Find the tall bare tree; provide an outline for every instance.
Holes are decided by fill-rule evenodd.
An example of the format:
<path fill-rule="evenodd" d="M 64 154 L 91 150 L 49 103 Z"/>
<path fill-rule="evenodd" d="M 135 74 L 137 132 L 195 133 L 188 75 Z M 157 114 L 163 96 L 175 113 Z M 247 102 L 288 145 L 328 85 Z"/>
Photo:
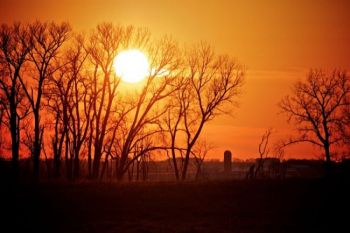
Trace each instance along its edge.
<path fill-rule="evenodd" d="M 71 90 L 69 97 L 69 102 L 67 103 L 67 107 L 69 114 L 69 120 L 68 129 L 71 135 L 71 155 L 70 157 L 72 161 L 70 162 L 72 169 L 71 173 L 74 179 L 80 177 L 80 154 L 83 144 L 86 142 L 88 130 L 90 126 L 92 111 L 92 101 L 93 99 L 91 91 L 91 82 L 86 76 L 86 66 L 85 64 L 88 56 L 88 52 L 85 48 L 85 44 L 83 35 L 79 35 L 75 37 L 74 42 L 70 49 L 67 50 L 65 59 L 68 63 L 66 73 L 67 79 L 72 81 Z"/>
<path fill-rule="evenodd" d="M 45 94 L 48 100 L 47 107 L 48 111 L 53 113 L 53 119 L 51 120 L 53 124 L 53 130 L 54 132 L 51 139 L 51 143 L 53 152 L 54 170 L 54 177 L 59 178 L 61 174 L 60 175 L 61 165 L 61 160 L 63 149 L 65 150 L 65 154 L 67 173 L 67 177 L 71 177 L 71 173 L 69 156 L 70 141 L 69 132 L 70 115 L 68 110 L 71 103 L 72 95 L 72 86 L 73 80 L 70 75 L 69 71 L 68 64 L 62 66 L 62 62 L 70 63 L 65 59 L 61 60 L 58 66 L 60 66 L 59 70 L 54 74 L 50 76 L 49 83 L 46 87 L 47 90 Z"/>
<path fill-rule="evenodd" d="M 67 177 L 71 178 L 79 176 L 79 156 L 82 146 L 85 141 L 90 123 L 90 114 L 92 105 L 89 78 L 85 78 L 83 72 L 84 64 L 88 55 L 84 47 L 84 39 L 83 35 L 78 35 L 74 37 L 71 45 L 64 52 L 59 65 L 60 69 L 55 74 L 51 76 L 50 81 L 53 85 L 49 87 L 48 96 L 51 103 L 51 109 L 54 113 L 54 134 L 52 140 L 52 145 L 54 154 L 55 174 L 59 176 L 61 158 L 63 147 L 65 148 L 65 157 L 67 173 Z"/>
<path fill-rule="evenodd" d="M 42 23 L 37 21 L 29 25 L 29 33 L 31 37 L 32 48 L 29 52 L 29 59 L 31 63 L 31 72 L 26 74 L 30 78 L 19 77 L 23 89 L 30 105 L 31 112 L 33 113 L 34 123 L 34 135 L 31 141 L 31 147 L 30 149 L 32 154 L 34 174 L 37 178 L 39 174 L 40 155 L 41 151 L 44 129 L 44 125 L 42 125 L 40 112 L 41 112 L 43 92 L 46 83 L 49 77 L 53 75 L 59 68 L 59 67 L 52 65 L 57 61 L 55 61 L 59 55 L 61 47 L 68 39 L 71 28 L 68 23 L 57 24 L 53 22 L 51 23 Z"/>
<path fill-rule="evenodd" d="M 201 133 L 205 124 L 210 121 L 216 116 L 222 113 L 228 113 L 229 111 L 223 109 L 233 109 L 228 104 L 234 104 L 243 84 L 244 73 L 241 66 L 227 56 L 215 56 L 213 49 L 207 43 L 200 43 L 187 53 L 185 64 L 186 68 L 185 77 L 188 81 L 178 99 L 179 111 L 177 115 L 178 119 L 172 122 L 176 124 L 167 128 L 174 129 L 179 124 L 179 118 L 183 117 L 181 131 L 183 131 L 185 138 L 183 164 L 181 171 L 181 179 L 184 180 L 186 179 L 188 167 L 193 148 Z M 177 159 L 173 155 L 173 163 L 176 164 Z M 171 135 L 174 137 L 174 130 Z"/>
<path fill-rule="evenodd" d="M 181 147 L 181 144 L 178 139 L 178 136 L 182 134 L 184 130 L 183 129 L 183 120 L 185 112 L 188 111 L 190 98 L 188 90 L 188 85 L 190 84 L 188 79 L 184 79 L 178 83 L 179 89 L 170 96 L 172 97 L 169 98 L 167 111 L 163 122 L 165 130 L 166 131 L 170 141 L 170 149 L 171 155 L 172 165 L 174 169 L 175 177 L 177 181 L 180 180 L 180 171 L 183 164 L 179 167 L 177 155 L 180 154 L 181 156 L 181 162 L 183 162 L 182 154 L 183 150 Z M 165 143 L 168 143 L 166 137 L 164 137 Z"/>
<path fill-rule="evenodd" d="M 297 82 L 294 86 L 293 93 L 283 98 L 279 105 L 283 113 L 287 114 L 288 121 L 294 124 L 299 134 L 297 137 L 292 137 L 288 140 L 284 142 L 284 146 L 296 143 L 307 142 L 322 148 L 324 152 L 325 159 L 327 164 L 331 163 L 332 157 L 331 146 L 342 141 L 342 137 L 339 126 L 341 125 L 344 119 L 343 108 L 349 105 L 348 96 L 350 92 L 350 79 L 346 72 L 336 71 L 328 73 L 321 70 L 311 70 L 308 75 L 306 80 Z"/>
<path fill-rule="evenodd" d="M 16 23 L 11 26 L 1 25 L 0 32 L 0 74 L 1 72 L 0 81 L 0 103 L 4 112 L 5 125 L 9 128 L 11 135 L 11 147 L 13 168 L 16 175 L 18 170 L 20 143 L 20 121 L 27 115 L 28 111 L 24 105 L 24 95 L 23 90 L 20 85 L 19 78 L 23 72 L 25 63 L 28 55 L 32 48 L 27 27 L 18 23 Z"/>
<path fill-rule="evenodd" d="M 93 105 L 92 109 L 93 113 L 94 122 L 92 126 L 95 132 L 91 135 L 90 140 L 93 138 L 94 156 L 93 162 L 92 177 L 97 178 L 99 174 L 100 161 L 102 157 L 106 134 L 108 131 L 108 123 L 111 116 L 112 108 L 120 81 L 120 77 L 117 77 L 113 67 L 114 60 L 116 56 L 122 49 L 126 49 L 133 46 L 142 47 L 148 41 L 149 35 L 148 31 L 141 29 L 136 29 L 131 26 L 126 27 L 118 26 L 108 23 L 102 23 L 95 29 L 90 38 L 90 43 L 88 47 L 90 60 L 94 67 L 94 71 L 92 77 L 92 85 Z"/>
<path fill-rule="evenodd" d="M 160 149 L 164 149 L 159 139 L 162 129 L 160 126 L 160 119 L 167 110 L 167 106 L 161 103 L 179 88 L 178 81 L 178 75 L 182 72 L 178 46 L 171 38 L 165 37 L 152 43 L 148 50 L 151 69 L 143 87 L 141 90 L 130 103 L 130 109 L 133 109 L 125 116 L 127 117 L 125 131 L 121 138 L 120 155 L 117 172 L 117 179 L 121 180 L 131 164 L 140 157 L 153 150 Z M 152 140 L 155 136 L 156 140 Z"/>
<path fill-rule="evenodd" d="M 50 80 L 50 84 L 46 87 L 50 89 L 50 91 L 47 91 L 46 96 L 48 100 L 47 103 L 47 108 L 46 108 L 49 113 L 52 112 L 53 116 L 52 122 L 53 124 L 53 134 L 51 137 L 51 144 L 53 153 L 54 169 L 54 177 L 58 179 L 61 175 L 60 171 L 61 165 L 61 157 L 64 146 L 64 142 L 66 141 L 66 157 L 68 157 L 68 131 L 68 123 L 69 119 L 67 107 L 70 92 L 71 80 L 65 80 L 65 72 L 60 70 L 57 75 L 53 75 Z"/>

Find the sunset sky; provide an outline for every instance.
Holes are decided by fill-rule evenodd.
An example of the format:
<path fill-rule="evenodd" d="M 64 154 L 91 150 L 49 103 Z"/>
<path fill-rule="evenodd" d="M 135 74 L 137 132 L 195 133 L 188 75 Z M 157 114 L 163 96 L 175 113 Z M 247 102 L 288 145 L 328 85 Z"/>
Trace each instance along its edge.
<path fill-rule="evenodd" d="M 28 22 L 36 19 L 43 20 L 68 21 L 78 31 L 88 31 L 99 23 L 105 21 L 147 27 L 154 36 L 169 34 L 181 43 L 189 44 L 203 40 L 213 45 L 217 53 L 226 53 L 234 57 L 247 68 L 246 83 L 239 101 L 240 107 L 234 111 L 233 117 L 221 117 L 208 124 L 203 135 L 217 147 L 208 158 L 221 158 L 224 149 L 230 149 L 235 157 L 243 159 L 258 156 L 257 149 L 260 138 L 267 127 L 276 129 L 271 139 L 275 141 L 292 133 L 292 127 L 287 125 L 285 116 L 278 114 L 279 110 L 277 104 L 283 96 L 289 92 L 294 82 L 304 78 L 310 68 L 320 68 L 331 69 L 336 68 L 350 70 L 350 1 L 276 0 L 270 1 L 196 0 L 189 1 L 179 0 L 175 1 L 163 0 L 131 1 L 123 0 L 62 0 L 58 1 L 40 0 L 1 0 L 0 13 L 0 23 L 10 23 L 17 21 Z M 299 145 L 289 149 L 286 156 L 316 158 L 317 154 L 312 147 Z"/>

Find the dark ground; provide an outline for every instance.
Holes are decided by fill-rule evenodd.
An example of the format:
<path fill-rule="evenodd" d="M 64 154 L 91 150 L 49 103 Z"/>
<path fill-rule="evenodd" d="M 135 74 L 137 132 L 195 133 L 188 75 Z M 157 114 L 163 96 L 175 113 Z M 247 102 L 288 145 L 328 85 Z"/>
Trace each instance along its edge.
<path fill-rule="evenodd" d="M 349 186 L 350 182 L 343 179 L 331 180 L 317 179 L 319 180 L 248 181 L 236 181 L 193 183 L 137 183 L 127 184 L 105 183 L 43 183 L 39 184 L 3 185 L 1 201 L 1 227 L 0 232 L 62 232 L 66 233 L 75 232 L 94 232 L 98 233 L 113 232 L 243 232 L 251 233 L 264 232 L 350 232 Z"/>

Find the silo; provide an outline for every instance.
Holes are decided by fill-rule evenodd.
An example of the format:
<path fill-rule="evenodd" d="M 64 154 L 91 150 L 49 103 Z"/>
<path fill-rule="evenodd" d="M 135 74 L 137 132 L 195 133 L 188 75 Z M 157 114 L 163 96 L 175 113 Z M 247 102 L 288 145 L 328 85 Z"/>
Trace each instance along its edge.
<path fill-rule="evenodd" d="M 224 153 L 224 172 L 226 173 L 230 173 L 232 170 L 232 155 L 231 151 L 227 150 Z"/>

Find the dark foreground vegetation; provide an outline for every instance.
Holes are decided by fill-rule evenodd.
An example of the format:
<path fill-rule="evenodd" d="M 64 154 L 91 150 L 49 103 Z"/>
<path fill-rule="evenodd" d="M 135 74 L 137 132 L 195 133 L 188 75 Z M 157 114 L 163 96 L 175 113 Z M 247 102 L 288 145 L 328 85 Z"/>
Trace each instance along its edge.
<path fill-rule="evenodd" d="M 113 232 L 270 232 L 348 232 L 347 219 L 349 215 L 349 180 L 344 178 L 331 179 L 323 179 L 303 180 L 299 179 L 277 180 L 262 180 L 183 183 L 99 183 L 95 182 L 23 184 L 11 185 L 1 191 L 3 196 L 1 200 L 2 224 L 2 232 L 94 232 L 98 233 Z"/>

